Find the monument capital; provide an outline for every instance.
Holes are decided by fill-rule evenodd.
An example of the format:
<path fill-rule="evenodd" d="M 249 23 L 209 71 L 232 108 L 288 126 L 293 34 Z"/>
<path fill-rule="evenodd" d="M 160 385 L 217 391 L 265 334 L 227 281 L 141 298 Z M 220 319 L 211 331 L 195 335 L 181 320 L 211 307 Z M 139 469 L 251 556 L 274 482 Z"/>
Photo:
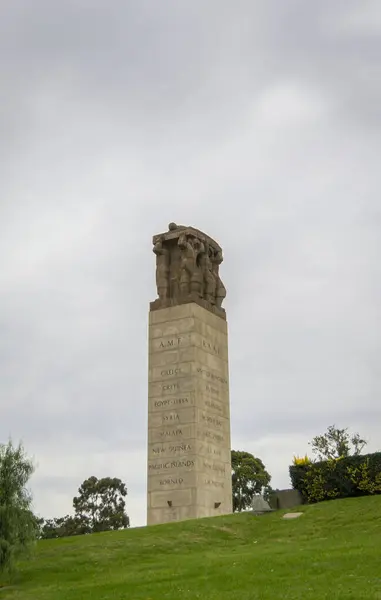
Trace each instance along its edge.
<path fill-rule="evenodd" d="M 168 226 L 168 231 L 153 236 L 153 251 L 156 256 L 156 280 L 158 299 L 150 303 L 150 311 L 193 302 L 224 319 L 226 318 L 225 311 L 221 306 L 226 295 L 226 289 L 220 277 L 219 268 L 223 260 L 222 249 L 218 243 L 205 233 L 191 226 L 178 225 L 172 222 Z"/>

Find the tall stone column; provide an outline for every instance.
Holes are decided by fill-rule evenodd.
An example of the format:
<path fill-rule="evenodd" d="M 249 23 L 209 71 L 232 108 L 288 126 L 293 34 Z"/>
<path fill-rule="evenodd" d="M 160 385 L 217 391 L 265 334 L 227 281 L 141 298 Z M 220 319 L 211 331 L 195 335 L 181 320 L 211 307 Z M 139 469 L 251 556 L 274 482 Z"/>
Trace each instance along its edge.
<path fill-rule="evenodd" d="M 226 292 L 219 275 L 219 266 L 222 261 L 222 251 L 218 244 L 207 235 L 193 228 L 170 224 L 169 231 L 153 237 L 154 251 L 157 258 L 156 279 L 159 298 L 150 304 L 149 325 L 149 397 L 148 420 L 148 494 L 147 525 L 186 519 L 213 516 L 232 512 L 230 423 L 227 325 L 225 312 L 221 305 Z"/>

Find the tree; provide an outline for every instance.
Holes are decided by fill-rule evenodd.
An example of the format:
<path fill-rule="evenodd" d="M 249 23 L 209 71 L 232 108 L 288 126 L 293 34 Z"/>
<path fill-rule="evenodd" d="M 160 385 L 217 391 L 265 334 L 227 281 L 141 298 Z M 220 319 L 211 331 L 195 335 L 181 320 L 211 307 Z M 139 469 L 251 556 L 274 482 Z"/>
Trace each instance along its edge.
<path fill-rule="evenodd" d="M 262 461 L 248 452 L 232 450 L 231 454 L 232 464 L 233 511 L 236 512 L 249 508 L 255 495 L 262 494 L 266 497 L 271 490 L 270 486 L 271 476 L 267 471 Z"/>
<path fill-rule="evenodd" d="M 127 487 L 120 479 L 107 477 L 99 480 L 93 476 L 84 481 L 78 490 L 79 495 L 73 498 L 74 516 L 70 515 L 58 518 L 43 520 L 39 519 L 39 532 L 42 539 L 66 537 L 103 531 L 123 529 L 129 527 L 129 518 L 125 511 L 125 502 L 124 498 L 127 494 Z"/>
<path fill-rule="evenodd" d="M 315 436 L 310 444 L 313 452 L 317 457 L 318 460 L 336 459 L 353 455 L 359 455 L 367 444 L 366 440 L 362 439 L 358 433 L 356 433 L 351 436 L 348 432 L 348 428 L 342 429 L 338 429 L 334 424 L 328 427 L 326 434 Z"/>
<path fill-rule="evenodd" d="M 127 494 L 127 490 L 126 486 L 120 479 L 107 477 L 99 480 L 93 476 L 83 482 L 78 491 L 79 495 L 73 498 L 73 504 L 75 512 L 75 516 L 81 524 L 83 531 L 89 533 L 112 530 L 117 530 L 129 527 L 129 518 L 125 511 L 125 502 L 124 498 Z"/>
<path fill-rule="evenodd" d="M 45 520 L 41 519 L 39 523 L 40 529 L 40 539 L 48 539 L 66 537 L 88 533 L 89 533 L 88 528 L 78 517 L 67 515 L 63 517 Z"/>
<path fill-rule="evenodd" d="M 21 551 L 26 550 L 37 535 L 37 521 L 31 510 L 31 495 L 25 487 L 34 471 L 34 467 L 31 460 L 27 457 L 21 444 L 16 449 L 10 440 L 9 444 L 0 444 L 0 571 L 12 571 L 14 559 Z"/>

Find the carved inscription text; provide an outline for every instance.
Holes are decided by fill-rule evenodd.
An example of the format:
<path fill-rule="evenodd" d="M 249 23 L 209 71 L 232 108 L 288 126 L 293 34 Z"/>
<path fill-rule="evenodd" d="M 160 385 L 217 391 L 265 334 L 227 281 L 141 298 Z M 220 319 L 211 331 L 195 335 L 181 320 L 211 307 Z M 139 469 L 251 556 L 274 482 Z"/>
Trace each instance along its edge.
<path fill-rule="evenodd" d="M 193 460 L 178 460 L 176 461 L 169 461 L 161 463 L 151 464 L 149 466 L 149 470 L 165 470 L 173 468 L 191 468 L 195 465 Z"/>
<path fill-rule="evenodd" d="M 206 485 L 210 485 L 214 487 L 224 488 L 225 487 L 225 483 L 224 482 L 220 482 L 214 481 L 210 479 L 206 478 L 204 481 L 204 482 Z"/>
<path fill-rule="evenodd" d="M 202 347 L 207 350 L 217 355 L 219 355 L 220 354 L 220 350 L 218 346 L 205 339 L 203 339 L 202 342 Z"/>
<path fill-rule="evenodd" d="M 176 376 L 181 374 L 181 368 L 177 368 L 173 369 L 169 369 L 163 370 L 161 371 L 161 375 L 162 377 L 169 376 Z"/>
<path fill-rule="evenodd" d="M 169 438 L 172 437 L 179 437 L 183 435 L 182 429 L 173 429 L 169 430 L 166 430 L 160 431 L 160 436 L 163 437 Z"/>
<path fill-rule="evenodd" d="M 197 373 L 204 375 L 209 378 L 215 381 L 217 381 L 224 384 L 227 384 L 227 380 L 226 379 L 207 370 L 200 367 L 197 368 Z"/>
<path fill-rule="evenodd" d="M 182 339 L 181 337 L 177 337 L 179 338 L 175 338 L 165 341 L 161 340 L 159 346 L 159 348 L 164 349 L 170 349 L 181 345 Z"/>
<path fill-rule="evenodd" d="M 163 454 L 167 451 L 174 454 L 179 453 L 179 454 L 189 452 L 192 450 L 192 446 L 189 444 L 187 444 L 183 443 L 185 444 L 170 445 L 166 447 L 161 446 L 153 448 L 152 449 L 152 453 L 158 455 Z"/>
<path fill-rule="evenodd" d="M 167 478 L 169 479 L 160 480 L 160 485 L 164 485 L 162 486 L 169 485 L 173 485 L 177 484 L 181 485 L 183 483 L 184 479 L 180 477 L 181 478 Z"/>
<path fill-rule="evenodd" d="M 172 398 L 161 400 L 156 400 L 153 405 L 157 408 L 163 408 L 171 406 L 185 405 L 190 403 L 188 396 L 183 398 Z"/>

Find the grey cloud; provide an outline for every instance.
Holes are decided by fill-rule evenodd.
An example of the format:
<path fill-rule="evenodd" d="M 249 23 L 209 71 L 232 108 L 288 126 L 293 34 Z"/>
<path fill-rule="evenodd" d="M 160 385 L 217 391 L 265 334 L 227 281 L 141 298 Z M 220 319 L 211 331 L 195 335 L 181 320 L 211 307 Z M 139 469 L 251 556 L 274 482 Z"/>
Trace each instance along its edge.
<path fill-rule="evenodd" d="M 57 94 L 63 93 L 68 103 L 81 102 L 81 97 L 100 114 L 117 110 L 124 126 L 135 119 L 143 119 L 151 127 L 150 140 L 154 132 L 162 137 L 163 119 L 171 132 L 174 126 L 184 132 L 187 127 L 184 114 L 201 135 L 200 124 L 217 134 L 222 118 L 237 119 L 237 107 L 246 112 L 248 102 L 266 86 L 280 78 L 291 79 L 303 77 L 313 85 L 324 82 L 327 92 L 341 98 L 335 118 L 355 109 L 357 119 L 366 119 L 369 112 L 377 110 L 379 95 L 376 74 L 376 40 L 373 36 L 333 35 L 329 27 L 332 20 L 340 20 L 357 7 L 359 2 L 346 2 L 345 7 L 324 2 L 311 6 L 297 0 L 281 4 L 275 0 L 264 2 L 238 1 L 233 8 L 219 2 L 195 2 L 179 9 L 177 3 L 172 0 L 165 2 L 115 2 L 108 6 L 103 2 L 67 2 L 53 10 L 51 3 L 38 1 L 32 6 L 24 1 L 3 17 L 2 44 L 11 87 L 15 84 L 15 73 L 29 83 L 32 92 L 50 85 Z M 146 133 L 142 131 L 143 144 L 147 140 Z"/>

